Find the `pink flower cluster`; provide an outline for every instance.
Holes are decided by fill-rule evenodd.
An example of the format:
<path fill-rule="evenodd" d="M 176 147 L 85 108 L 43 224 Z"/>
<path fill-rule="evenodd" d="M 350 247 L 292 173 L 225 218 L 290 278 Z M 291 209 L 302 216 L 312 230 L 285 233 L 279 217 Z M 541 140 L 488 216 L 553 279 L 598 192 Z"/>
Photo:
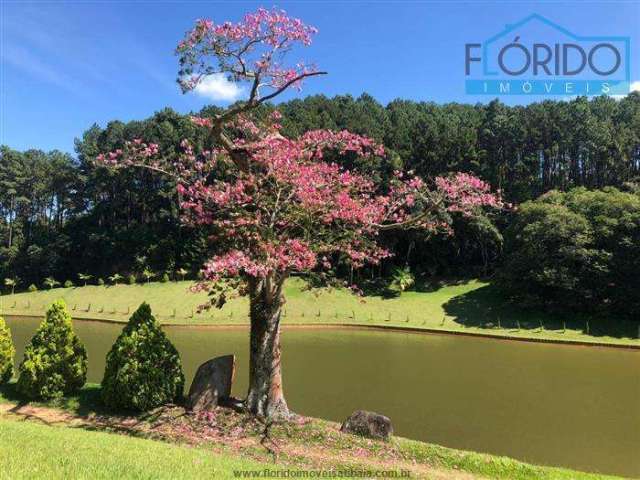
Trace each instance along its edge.
<path fill-rule="evenodd" d="M 236 168 L 217 168 L 218 164 L 234 165 L 227 151 L 219 150 L 196 152 L 188 141 L 182 141 L 183 155 L 171 162 L 165 162 L 163 168 L 176 174 L 185 222 L 195 225 L 210 225 L 224 244 L 231 244 L 230 250 L 211 259 L 202 270 L 207 280 L 241 276 L 264 277 L 276 272 L 304 271 L 318 268 L 329 269 L 338 258 L 344 258 L 356 267 L 378 262 L 390 254 L 377 243 L 379 230 L 392 226 L 450 232 L 445 212 L 460 212 L 469 216 L 483 206 L 502 207 L 500 197 L 492 193 L 488 184 L 468 173 L 436 178 L 433 190 L 422 178 L 396 171 L 386 193 L 370 179 L 325 160 L 327 152 L 363 156 L 384 154 L 383 148 L 368 138 L 347 132 L 311 131 L 296 139 L 286 139 L 278 133 L 279 113 L 273 113 L 270 124 L 261 126 L 240 115 L 229 125 L 239 133 L 235 144 L 249 156 L 249 171 Z M 125 148 L 99 157 L 105 165 L 157 164 L 158 146 L 137 141 L 126 143 Z M 212 128 L 211 120 L 193 117 L 194 123 L 204 128 Z"/>
<path fill-rule="evenodd" d="M 160 147 L 154 143 L 145 143 L 140 139 L 136 139 L 132 141 L 126 141 L 123 149 L 118 149 L 107 154 L 99 154 L 96 158 L 96 162 L 103 165 L 112 167 L 125 166 L 131 166 L 141 159 L 150 159 L 157 155 Z"/>
<path fill-rule="evenodd" d="M 264 277 L 276 272 L 306 271 L 316 268 L 329 268 L 336 259 L 345 258 L 356 267 L 378 262 L 390 254 L 376 243 L 379 230 L 391 224 L 431 230 L 449 231 L 449 226 L 438 212 L 462 212 L 469 215 L 482 206 L 498 207 L 502 205 L 499 197 L 491 193 L 489 185 L 474 176 L 462 173 L 435 179 L 435 189 L 431 190 L 421 178 L 396 172 L 386 194 L 368 178 L 324 160 L 327 151 L 345 154 L 349 152 L 361 156 L 384 154 L 383 149 L 368 138 L 346 132 L 312 131 L 293 141 L 274 133 L 278 130 L 268 126 L 262 129 L 248 119 L 238 118 L 233 127 L 245 132 L 236 143 L 250 155 L 250 172 L 234 169 L 215 170 L 218 163 L 233 164 L 224 150 L 196 152 L 188 141 L 182 143 L 184 153 L 180 158 L 162 167 L 176 173 L 185 221 L 195 225 L 211 225 L 232 249 L 212 258 L 202 269 L 207 280 L 241 276 Z M 99 157 L 105 165 L 157 164 L 158 146 L 136 141 L 125 144 L 125 148 Z M 212 128 L 207 120 L 194 118 L 195 123 L 205 128 Z M 273 114 L 272 121 L 279 121 L 279 114 Z"/>
<path fill-rule="evenodd" d="M 255 43 L 260 42 L 275 47 L 281 48 L 283 42 L 289 42 L 298 41 L 305 45 L 311 45 L 311 38 L 318 30 L 314 27 L 305 25 L 300 19 L 289 17 L 284 10 L 268 10 L 260 7 L 256 12 L 246 14 L 241 22 L 233 23 L 228 21 L 217 25 L 208 19 L 197 19 L 194 29 L 186 34 L 186 38 L 179 44 L 177 48 L 194 47 L 197 43 L 207 40 L 211 42 L 225 40 L 229 42 L 251 41 Z"/>
<path fill-rule="evenodd" d="M 485 207 L 502 208 L 504 205 L 499 195 L 492 194 L 489 184 L 474 176 L 467 173 L 458 172 L 449 177 L 437 177 L 435 181 L 437 188 L 444 196 L 448 205 L 447 209 L 451 212 L 460 212 L 466 215 L 470 215 L 476 210 L 481 207 Z"/>
<path fill-rule="evenodd" d="M 372 139 L 343 130 L 338 132 L 327 130 L 314 130 L 304 133 L 298 141 L 303 145 L 304 149 L 312 153 L 317 159 L 321 159 L 324 150 L 336 150 L 340 153 L 352 152 L 359 156 L 366 157 L 371 155 L 384 156 L 384 146 L 375 143 Z"/>
<path fill-rule="evenodd" d="M 316 71 L 314 66 L 300 63 L 293 67 L 287 67 L 282 62 L 284 55 L 296 44 L 307 46 L 311 44 L 312 36 L 317 32 L 317 28 L 304 24 L 300 19 L 289 17 L 283 10 L 259 8 L 256 12 L 246 14 L 242 21 L 236 23 L 228 22 L 217 24 L 207 19 L 199 19 L 193 28 L 178 45 L 176 51 L 183 67 L 180 80 L 183 90 L 187 91 L 195 88 L 202 77 L 215 73 L 224 73 L 230 75 L 234 80 L 252 82 L 258 78 L 258 84 L 278 88 L 291 84 L 299 87 L 302 77 L 309 73 Z M 215 56 L 217 68 L 208 65 L 205 59 Z"/>
<path fill-rule="evenodd" d="M 213 125 L 212 121 L 210 118 L 206 118 L 194 116 L 191 116 L 190 119 L 194 124 L 203 127 L 211 128 Z"/>
<path fill-rule="evenodd" d="M 308 244 L 298 239 L 289 239 L 281 243 L 274 244 L 266 243 L 259 246 L 258 251 L 249 253 L 237 250 L 232 250 L 224 254 L 215 257 L 206 263 L 203 269 L 203 275 L 206 280 L 215 281 L 225 277 L 236 277 L 244 274 L 252 277 L 263 278 L 274 272 L 304 271 L 312 269 L 317 265 L 317 257 Z"/>

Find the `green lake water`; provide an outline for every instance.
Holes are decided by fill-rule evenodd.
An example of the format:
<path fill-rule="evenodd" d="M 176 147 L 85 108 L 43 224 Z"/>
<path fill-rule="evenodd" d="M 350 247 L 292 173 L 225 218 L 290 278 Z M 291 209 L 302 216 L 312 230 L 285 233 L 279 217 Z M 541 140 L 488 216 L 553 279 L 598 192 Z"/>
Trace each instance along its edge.
<path fill-rule="evenodd" d="M 301 414 L 342 422 L 355 409 L 373 410 L 391 417 L 397 435 L 451 447 L 508 456 L 532 463 L 629 476 L 640 476 L 640 352 L 621 349 L 504 341 L 470 337 L 340 329 L 285 329 L 282 336 L 284 389 L 290 408 Z M 247 387 L 248 349 L 248 330 L 183 327 L 165 327 L 167 333 L 180 351 L 188 384 L 200 363 L 215 356 L 232 353 L 238 357 L 234 395 L 242 398 Z M 106 353 L 123 326 L 89 321 L 74 321 L 75 329 L 87 348 L 89 359 L 88 382 L 101 382 Z M 16 359 L 21 360 L 24 346 L 37 327 L 36 319 L 12 317 L 8 321 L 18 350 Z"/>

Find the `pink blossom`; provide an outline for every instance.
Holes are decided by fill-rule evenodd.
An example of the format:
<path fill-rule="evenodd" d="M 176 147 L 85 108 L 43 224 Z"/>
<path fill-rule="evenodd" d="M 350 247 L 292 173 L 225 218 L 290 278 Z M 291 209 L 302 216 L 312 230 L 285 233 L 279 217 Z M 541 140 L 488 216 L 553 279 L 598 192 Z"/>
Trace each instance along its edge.
<path fill-rule="evenodd" d="M 302 78 L 309 73 L 316 71 L 315 67 L 301 62 L 292 67 L 286 67 L 281 62 L 283 55 L 296 44 L 307 46 L 311 44 L 312 36 L 318 32 L 316 28 L 305 24 L 299 19 L 290 17 L 282 10 L 260 8 L 254 12 L 245 15 L 241 22 L 226 22 L 217 24 L 208 19 L 200 19 L 177 46 L 176 53 L 180 56 L 183 69 L 180 82 L 184 92 L 195 88 L 203 76 L 215 73 L 229 73 L 236 81 L 252 81 L 258 75 L 262 84 L 274 88 L 280 88 L 289 83 L 299 88 Z M 221 60 L 216 71 L 202 67 L 202 59 L 212 55 Z"/>

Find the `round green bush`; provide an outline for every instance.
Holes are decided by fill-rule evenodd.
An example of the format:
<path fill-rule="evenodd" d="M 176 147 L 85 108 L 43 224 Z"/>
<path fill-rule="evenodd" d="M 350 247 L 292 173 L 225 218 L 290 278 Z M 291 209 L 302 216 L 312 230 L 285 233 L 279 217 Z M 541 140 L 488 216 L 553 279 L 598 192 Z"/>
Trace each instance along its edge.
<path fill-rule="evenodd" d="M 12 341 L 11 333 L 4 320 L 1 316 L 0 319 L 0 385 L 7 382 L 11 379 L 13 372 L 13 359 L 15 351 Z"/>
<path fill-rule="evenodd" d="M 30 284 L 28 288 L 29 293 L 30 292 L 34 292 L 38 290 L 37 286 L 34 284 Z"/>
<path fill-rule="evenodd" d="M 73 330 L 72 322 L 64 301 L 60 300 L 53 303 L 47 312 L 44 319 L 25 350 L 24 358 L 18 369 L 19 375 L 17 386 L 18 391 L 29 399 L 47 399 L 56 398 L 76 391 L 82 387 L 86 381 L 87 363 L 86 350 Z"/>
<path fill-rule="evenodd" d="M 100 278 L 98 278 L 97 281 L 97 285 L 100 286 L 104 286 L 105 284 L 105 283 L 104 279 Z"/>
<path fill-rule="evenodd" d="M 67 288 L 69 288 L 74 287 L 74 283 L 70 280 L 66 280 L 64 283 L 64 287 Z"/>
<path fill-rule="evenodd" d="M 166 273 L 164 273 L 160 279 L 160 280 L 162 283 L 166 283 L 170 281 L 169 275 Z"/>
<path fill-rule="evenodd" d="M 102 382 L 102 397 L 105 404 L 113 408 L 142 411 L 146 411 L 161 405 L 177 401 L 183 395 L 184 379 L 179 353 L 161 329 L 159 324 L 153 316 L 149 304 L 143 303 L 131 317 L 107 355 L 105 372 Z"/>
<path fill-rule="evenodd" d="M 134 285 L 136 282 L 136 276 L 132 274 L 131 274 L 127 277 L 127 281 L 129 285 Z"/>

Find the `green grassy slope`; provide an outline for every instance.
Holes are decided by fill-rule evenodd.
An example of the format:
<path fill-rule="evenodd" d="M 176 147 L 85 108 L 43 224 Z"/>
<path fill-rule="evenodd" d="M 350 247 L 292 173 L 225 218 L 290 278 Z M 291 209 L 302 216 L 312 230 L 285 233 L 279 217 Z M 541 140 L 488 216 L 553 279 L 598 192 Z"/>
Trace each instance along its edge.
<path fill-rule="evenodd" d="M 402 469 L 409 465 L 417 466 L 420 478 L 490 478 L 514 480 L 591 480 L 616 478 L 604 475 L 584 473 L 567 469 L 532 465 L 509 458 L 453 449 L 394 436 L 390 442 L 379 442 L 339 432 L 339 424 L 318 419 L 271 427 L 270 438 L 282 449 L 276 463 L 260 441 L 263 429 L 243 428 L 242 442 L 234 444 L 233 437 L 213 437 L 198 447 L 185 447 L 169 441 L 180 441 L 177 437 L 164 438 L 158 430 L 141 429 L 128 431 L 130 435 L 99 432 L 91 421 L 94 415 L 103 421 L 113 414 L 102 407 L 100 400 L 100 386 L 92 384 L 86 385 L 77 394 L 48 402 L 20 402 L 14 383 L 0 386 L 0 404 L 8 408 L 0 409 L 0 479 L 117 478 L 149 479 L 232 478 L 233 470 L 292 469 L 334 469 L 359 468 Z M 227 409 L 219 409 L 216 414 L 216 422 L 231 432 L 237 424 L 247 425 L 246 417 Z M 153 424 L 155 415 L 147 419 L 141 417 L 134 424 Z M 55 412 L 72 415 L 68 417 L 55 416 Z M 155 440 L 142 439 L 153 434 Z M 30 407 L 40 410 L 34 414 Z M 73 422 L 82 418 L 82 424 Z"/>
<path fill-rule="evenodd" d="M 2 419 L 0 423 L 0 478 L 13 480 L 46 478 L 50 480 L 59 479 L 164 479 L 171 480 L 181 478 L 234 478 L 233 471 L 243 469 L 261 470 L 270 465 L 236 457 L 219 455 L 203 449 L 192 448 L 144 439 L 73 428 L 47 426 L 31 422 L 17 421 Z"/>
<path fill-rule="evenodd" d="M 427 292 L 405 292 L 400 296 L 389 298 L 378 296 L 357 297 L 345 289 L 304 291 L 300 279 L 291 279 L 286 286 L 285 324 L 357 324 L 421 328 L 560 340 L 571 340 L 640 345 L 637 330 L 610 327 L 624 322 L 609 321 L 604 325 L 593 319 L 589 321 L 576 317 L 553 316 L 536 312 L 522 312 L 507 304 L 492 286 L 484 282 L 472 280 L 444 286 Z M 182 324 L 247 324 L 248 303 L 245 298 L 232 299 L 223 309 L 197 314 L 196 305 L 206 302 L 206 295 L 192 293 L 188 290 L 191 282 L 180 282 L 65 288 L 1 296 L 0 313 L 6 315 L 42 315 L 48 304 L 59 298 L 66 300 L 74 318 L 89 318 L 125 321 L 133 310 L 143 301 L 150 303 L 155 314 L 163 323 Z"/>

